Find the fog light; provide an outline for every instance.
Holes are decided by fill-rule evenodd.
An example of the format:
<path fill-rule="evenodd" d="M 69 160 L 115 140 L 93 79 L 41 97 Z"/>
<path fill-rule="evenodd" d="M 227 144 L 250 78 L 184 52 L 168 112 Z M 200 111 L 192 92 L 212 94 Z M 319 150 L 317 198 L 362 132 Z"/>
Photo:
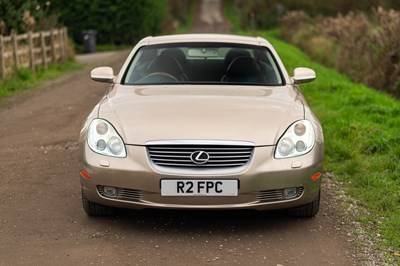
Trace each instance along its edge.
<path fill-rule="evenodd" d="M 296 197 L 297 195 L 297 188 L 287 188 L 283 190 L 283 195 L 284 199 L 291 199 Z"/>
<path fill-rule="evenodd" d="M 103 189 L 105 196 L 115 198 L 117 195 L 117 189 L 113 187 L 104 187 Z"/>

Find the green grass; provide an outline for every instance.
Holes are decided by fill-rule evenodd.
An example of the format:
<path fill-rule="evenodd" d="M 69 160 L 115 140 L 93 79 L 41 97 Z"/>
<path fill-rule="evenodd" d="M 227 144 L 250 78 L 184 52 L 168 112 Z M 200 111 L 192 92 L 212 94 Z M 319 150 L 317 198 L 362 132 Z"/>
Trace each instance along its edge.
<path fill-rule="evenodd" d="M 234 6 L 234 0 L 225 0 L 224 9 L 224 15 L 231 23 L 233 32 L 237 33 L 235 34 L 239 34 L 242 32 L 239 19 L 238 17 L 239 13 L 235 11 Z"/>
<path fill-rule="evenodd" d="M 294 68 L 300 66 L 309 67 L 315 70 L 318 78 L 313 82 L 301 86 L 303 94 L 323 125 L 325 140 L 325 170 L 333 173 L 335 178 L 344 184 L 348 193 L 369 211 L 369 215 L 357 217 L 368 228 L 373 240 L 378 232 L 383 235 L 384 250 L 390 250 L 392 255 L 400 253 L 400 155 L 400 104 L 399 100 L 361 84 L 354 83 L 349 78 L 335 70 L 312 61 L 306 54 L 295 47 L 279 39 L 279 31 L 257 32 L 246 32 L 241 30 L 236 14 L 231 5 L 225 5 L 225 14 L 231 21 L 236 34 L 261 36 L 270 41 L 280 56 L 290 75 L 293 74 Z"/>
<path fill-rule="evenodd" d="M 319 118 L 324 128 L 325 144 L 325 171 L 332 171 L 337 179 L 345 184 L 348 193 L 369 211 L 370 215 L 358 218 L 371 228 L 371 233 L 380 231 L 384 238 L 384 243 L 388 249 L 399 250 L 400 244 L 400 103 L 397 99 L 360 84 L 355 83 L 333 69 L 328 68 L 312 61 L 307 55 L 295 47 L 276 38 L 276 32 L 258 32 L 259 35 L 269 40 L 277 51 L 290 74 L 292 74 L 295 67 L 301 66 L 313 68 L 317 74 L 317 78 L 314 82 L 300 86 L 311 108 Z"/>
<path fill-rule="evenodd" d="M 193 24 L 196 7 L 197 1 L 191 1 L 191 4 L 189 13 L 187 16 L 186 23 L 180 26 L 174 33 L 175 34 L 182 34 L 186 33 L 192 28 Z"/>
<path fill-rule="evenodd" d="M 257 32 L 246 32 L 241 29 L 231 3 L 225 6 L 225 14 L 231 21 L 236 34 L 261 36 L 267 39 L 275 48 L 291 76 L 295 67 L 309 67 L 315 70 L 317 74 L 317 78 L 314 82 L 300 86 L 308 103 L 323 125 L 325 141 L 325 171 L 331 171 L 336 179 L 343 183 L 348 194 L 354 198 L 369 211 L 369 215 L 356 217 L 365 225 L 372 239 L 376 239 L 377 232 L 383 236 L 383 247 L 375 247 L 390 251 L 392 259 L 400 254 L 400 106 L 400 101 L 390 96 L 363 85 L 352 82 L 349 78 L 335 70 L 312 61 L 306 54 L 295 47 L 279 39 L 279 31 Z"/>
<path fill-rule="evenodd" d="M 34 74 L 28 69 L 17 69 L 13 76 L 5 80 L 0 80 L 0 100 L 4 98 L 21 92 L 33 87 L 42 81 L 53 79 L 71 71 L 78 69 L 82 67 L 82 65 L 75 61 L 68 61 L 58 64 L 54 64 L 50 65 L 48 69 L 39 68 Z"/>

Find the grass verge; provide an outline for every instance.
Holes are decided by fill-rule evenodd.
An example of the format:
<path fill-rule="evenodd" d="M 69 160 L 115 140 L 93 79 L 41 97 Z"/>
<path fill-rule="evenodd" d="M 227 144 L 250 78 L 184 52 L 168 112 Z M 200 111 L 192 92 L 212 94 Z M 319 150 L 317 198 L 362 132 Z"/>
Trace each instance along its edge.
<path fill-rule="evenodd" d="M 316 81 L 302 86 L 302 91 L 313 110 L 320 119 L 324 129 L 325 141 L 325 170 L 333 173 L 335 178 L 344 184 L 349 194 L 357 200 L 359 204 L 369 211 L 368 215 L 357 218 L 366 225 L 373 239 L 379 238 L 379 242 L 385 245 L 385 249 L 395 256 L 399 256 L 400 244 L 400 171 L 399 163 L 400 155 L 400 102 L 391 96 L 376 91 L 361 84 L 354 83 L 347 77 L 334 70 L 321 65 L 310 60 L 308 56 L 295 47 L 276 38 L 276 32 L 270 31 L 256 33 L 269 40 L 278 52 L 289 73 L 293 73 L 294 68 L 300 66 L 310 67 L 316 71 L 317 75 Z"/>
<path fill-rule="evenodd" d="M 0 80 L 0 100 L 6 97 L 20 93 L 36 85 L 41 81 L 53 79 L 71 71 L 79 69 L 83 66 L 75 61 L 70 60 L 59 64 L 54 64 L 50 65 L 48 69 L 38 68 L 35 73 L 32 72 L 28 69 L 17 69 L 15 74 L 11 77 L 5 80 Z"/>
<path fill-rule="evenodd" d="M 306 54 L 295 47 L 279 39 L 278 31 L 257 32 L 251 33 L 242 31 L 238 24 L 233 5 L 225 5 L 225 14 L 231 21 L 236 34 L 261 36 L 269 40 L 277 51 L 290 74 L 292 74 L 295 67 L 303 66 L 312 68 L 317 72 L 317 78 L 314 82 L 301 86 L 303 94 L 323 125 L 325 138 L 325 171 L 331 171 L 335 179 L 343 184 L 348 194 L 367 210 L 367 214 L 355 216 L 367 229 L 371 238 L 376 240 L 377 248 L 383 250 L 392 255 L 388 258 L 389 262 L 400 261 L 400 169 L 399 165 L 400 153 L 400 101 L 386 94 L 377 91 L 364 85 L 352 82 L 349 78 L 335 70 L 312 61 Z"/>
<path fill-rule="evenodd" d="M 224 5 L 224 15 L 231 23 L 233 32 L 237 34 L 243 33 L 242 32 L 239 19 L 238 17 L 239 13 L 235 11 L 235 7 L 234 0 L 224 0 L 225 4 Z"/>

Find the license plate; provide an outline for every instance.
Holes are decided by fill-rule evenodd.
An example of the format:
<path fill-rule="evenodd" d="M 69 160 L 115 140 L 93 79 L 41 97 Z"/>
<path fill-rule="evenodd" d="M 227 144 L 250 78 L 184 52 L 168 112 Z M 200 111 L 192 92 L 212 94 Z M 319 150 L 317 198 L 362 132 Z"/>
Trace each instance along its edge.
<path fill-rule="evenodd" d="M 164 196 L 238 196 L 238 180 L 180 180 L 162 179 L 161 182 L 161 195 Z"/>

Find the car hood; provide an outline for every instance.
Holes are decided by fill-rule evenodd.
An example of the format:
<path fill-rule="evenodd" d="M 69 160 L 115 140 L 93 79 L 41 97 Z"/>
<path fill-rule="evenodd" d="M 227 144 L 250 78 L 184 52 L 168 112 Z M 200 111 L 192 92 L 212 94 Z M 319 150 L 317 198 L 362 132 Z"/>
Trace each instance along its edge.
<path fill-rule="evenodd" d="M 277 87 L 202 85 L 166 85 L 126 86 L 117 84 L 112 88 L 107 96 L 103 100 L 99 109 L 99 117 L 107 120 L 112 123 L 123 139 L 126 144 L 137 145 L 144 145 L 147 141 L 162 140 L 214 140 L 249 141 L 257 145 L 274 145 L 290 124 L 297 120 L 304 118 L 304 108 L 301 95 L 290 85 Z"/>

